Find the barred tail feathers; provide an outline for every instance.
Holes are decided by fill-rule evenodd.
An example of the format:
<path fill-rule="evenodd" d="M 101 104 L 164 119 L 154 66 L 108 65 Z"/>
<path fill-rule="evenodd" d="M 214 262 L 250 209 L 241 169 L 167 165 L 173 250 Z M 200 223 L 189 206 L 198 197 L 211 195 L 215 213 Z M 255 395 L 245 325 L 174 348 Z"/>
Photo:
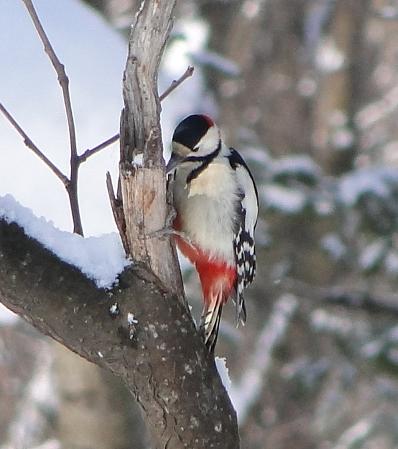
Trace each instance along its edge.
<path fill-rule="evenodd" d="M 209 351 L 209 352 L 213 353 L 217 340 L 222 311 L 223 303 L 222 295 L 222 291 L 219 291 L 219 294 L 214 297 L 212 302 L 209 306 L 206 301 L 202 314 L 201 319 L 200 330 L 203 336 L 204 342 Z"/>

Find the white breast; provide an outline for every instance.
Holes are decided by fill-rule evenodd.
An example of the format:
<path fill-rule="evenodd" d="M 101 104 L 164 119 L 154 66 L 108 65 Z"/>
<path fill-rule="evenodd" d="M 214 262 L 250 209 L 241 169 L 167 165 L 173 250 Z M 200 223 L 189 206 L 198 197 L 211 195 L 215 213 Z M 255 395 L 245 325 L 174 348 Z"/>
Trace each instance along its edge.
<path fill-rule="evenodd" d="M 189 237 L 195 243 L 212 257 L 221 259 L 232 265 L 235 263 L 233 248 L 234 218 L 236 204 L 238 200 L 236 174 L 228 167 L 226 159 L 222 159 L 214 161 L 190 183 L 186 184 L 187 177 L 195 166 L 190 164 L 185 164 L 177 170 L 174 186 L 174 202 L 181 221 L 182 229 Z"/>

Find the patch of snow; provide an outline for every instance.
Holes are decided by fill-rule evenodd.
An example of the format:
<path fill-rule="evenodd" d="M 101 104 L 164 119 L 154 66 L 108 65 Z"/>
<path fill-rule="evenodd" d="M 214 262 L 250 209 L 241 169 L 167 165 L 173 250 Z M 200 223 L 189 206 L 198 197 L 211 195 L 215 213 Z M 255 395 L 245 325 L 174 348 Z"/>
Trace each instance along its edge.
<path fill-rule="evenodd" d="M 216 357 L 215 358 L 215 362 L 219 375 L 224 386 L 228 393 L 230 393 L 231 389 L 232 382 L 229 376 L 229 371 L 226 364 L 226 358 Z"/>
<path fill-rule="evenodd" d="M 135 155 L 132 162 L 133 166 L 141 167 L 143 164 L 143 153 L 140 153 Z"/>
<path fill-rule="evenodd" d="M 333 233 L 327 233 L 321 240 L 321 246 L 330 256 L 333 260 L 337 261 L 343 258 L 347 251 L 347 249 L 345 245 L 337 234 Z"/>
<path fill-rule="evenodd" d="M 119 315 L 120 311 L 119 306 L 117 302 L 113 303 L 109 309 L 110 314 L 114 316 L 115 316 Z"/>
<path fill-rule="evenodd" d="M 245 0 L 242 6 L 242 12 L 244 16 L 250 20 L 252 20 L 259 14 L 261 7 L 264 2 L 264 0 Z"/>
<path fill-rule="evenodd" d="M 214 427 L 214 430 L 218 433 L 220 433 L 222 430 L 222 424 L 221 422 L 217 422 Z"/>
<path fill-rule="evenodd" d="M 294 174 L 317 178 L 321 175 L 321 169 L 309 156 L 305 155 L 298 155 L 296 156 L 284 157 L 279 159 L 272 162 L 272 171 L 274 176 L 281 174 Z"/>
<path fill-rule="evenodd" d="M 37 241 L 64 261 L 80 269 L 86 276 L 94 281 L 99 288 L 110 288 L 115 282 L 117 277 L 130 262 L 126 258 L 121 243 L 119 235 L 115 233 L 107 234 L 97 237 L 84 238 L 79 235 L 57 229 L 51 221 L 47 221 L 44 217 L 36 217 L 31 210 L 21 205 L 10 195 L 0 196 L 0 218 L 4 219 L 9 223 L 14 222 L 24 229 L 26 234 Z"/>
<path fill-rule="evenodd" d="M 337 129 L 335 132 L 333 132 L 331 140 L 332 140 L 332 143 L 337 150 L 343 150 L 348 148 L 351 147 L 354 141 L 354 135 L 352 131 L 348 128 L 346 127 L 345 127 Z"/>
<path fill-rule="evenodd" d="M 310 322 L 311 326 L 315 331 L 319 332 L 323 332 L 331 334 L 347 336 L 352 332 L 353 327 L 351 319 L 349 317 L 345 317 L 337 316 L 322 309 L 316 309 L 311 313 L 310 318 Z"/>
<path fill-rule="evenodd" d="M 305 194 L 297 190 L 272 184 L 273 185 L 267 185 L 260 187 L 260 194 L 267 207 L 273 208 L 282 212 L 289 214 L 293 214 L 298 213 L 303 210 L 306 204 L 306 198 Z"/>
<path fill-rule="evenodd" d="M 384 239 L 377 239 L 377 240 L 366 246 L 359 256 L 359 264 L 362 270 L 370 270 L 380 263 L 381 260 L 385 254 L 386 250 L 386 243 Z"/>
<path fill-rule="evenodd" d="M 244 156 L 247 161 L 253 162 L 253 166 L 258 167 L 261 169 L 268 169 L 271 164 L 271 159 L 267 151 L 264 147 L 258 147 L 246 146 L 245 149 Z"/>
<path fill-rule="evenodd" d="M 397 6 L 393 5 L 387 5 L 382 7 L 377 10 L 377 13 L 381 18 L 386 19 L 397 20 L 398 16 L 398 10 Z"/>
<path fill-rule="evenodd" d="M 372 413 L 365 418 L 359 421 L 344 431 L 337 442 L 338 443 L 331 448 L 333 449 L 344 449 L 358 447 L 363 446 L 369 436 L 373 430 L 377 422 L 375 413 Z"/>
<path fill-rule="evenodd" d="M 138 324 L 138 320 L 136 319 L 134 314 L 130 312 L 127 315 L 127 319 L 128 323 L 130 326 L 134 324 Z"/>
<path fill-rule="evenodd" d="M 396 275 L 398 272 L 398 253 L 395 251 L 389 251 L 386 257 L 384 262 L 387 272 L 390 274 Z"/>
<path fill-rule="evenodd" d="M 341 69 L 345 61 L 345 56 L 336 45 L 336 43 L 331 39 L 325 39 L 319 47 L 317 51 L 315 59 L 317 67 L 322 71 L 326 73 L 332 73 L 337 71 Z"/>
<path fill-rule="evenodd" d="M 338 194 L 340 199 L 348 206 L 354 205 L 363 194 L 372 193 L 376 196 L 383 198 L 388 198 L 390 194 L 390 186 L 393 184 L 398 184 L 398 172 L 395 170 L 383 167 L 382 167 L 360 169 L 343 176 L 338 186 Z"/>
<path fill-rule="evenodd" d="M 240 68 L 233 61 L 222 56 L 214 52 L 206 51 L 200 51 L 192 55 L 192 60 L 197 63 L 204 65 L 209 66 L 229 76 L 234 77 L 238 77 L 240 74 Z"/>
<path fill-rule="evenodd" d="M 382 98 L 372 103 L 368 104 L 361 110 L 357 113 L 356 118 L 356 122 L 361 129 L 366 129 L 374 125 L 381 120 L 387 118 L 390 114 L 395 113 L 398 106 L 398 86 L 393 85 L 395 86 L 385 94 Z"/>
<path fill-rule="evenodd" d="M 55 439 L 49 439 L 43 443 L 31 449 L 61 449 L 61 442 Z"/>

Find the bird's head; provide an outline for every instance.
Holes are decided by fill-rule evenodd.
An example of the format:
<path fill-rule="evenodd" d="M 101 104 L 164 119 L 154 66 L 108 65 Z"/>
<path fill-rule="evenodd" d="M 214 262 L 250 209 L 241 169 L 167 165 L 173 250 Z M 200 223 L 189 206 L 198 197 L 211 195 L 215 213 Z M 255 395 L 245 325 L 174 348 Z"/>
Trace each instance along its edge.
<path fill-rule="evenodd" d="M 219 148 L 220 144 L 220 130 L 209 116 L 200 114 L 195 114 L 187 117 L 179 123 L 174 132 L 172 140 L 172 154 L 169 162 L 167 165 L 167 173 L 176 168 L 179 164 L 190 161 L 200 160 L 205 157 L 211 154 Z"/>

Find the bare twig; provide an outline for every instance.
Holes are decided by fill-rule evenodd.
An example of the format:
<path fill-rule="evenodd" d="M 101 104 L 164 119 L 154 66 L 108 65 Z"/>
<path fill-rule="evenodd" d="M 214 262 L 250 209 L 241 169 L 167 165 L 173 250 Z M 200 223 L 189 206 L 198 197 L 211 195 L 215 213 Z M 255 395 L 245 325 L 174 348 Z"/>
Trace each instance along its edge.
<path fill-rule="evenodd" d="M 45 32 L 31 0 L 21 0 L 23 1 L 32 20 L 36 30 L 42 42 L 44 49 L 50 60 L 57 74 L 58 80 L 62 91 L 68 125 L 70 145 L 70 177 L 68 185 L 66 187 L 69 199 L 75 233 L 83 235 L 83 230 L 81 220 L 78 198 L 78 191 L 77 186 L 78 176 L 79 160 L 77 152 L 76 134 L 69 89 L 69 80 L 66 74 L 64 65 L 60 62 Z"/>
<path fill-rule="evenodd" d="M 165 90 L 163 94 L 160 95 L 159 100 L 162 101 L 173 91 L 188 78 L 192 76 L 194 71 L 194 67 L 192 66 L 188 66 L 188 67 L 184 73 L 179 79 L 175 80 L 173 80 L 170 86 Z"/>
<path fill-rule="evenodd" d="M 66 74 L 64 65 L 60 62 L 46 34 L 31 0 L 21 0 L 23 1 L 34 24 L 36 30 L 43 44 L 45 52 L 46 52 L 57 74 L 59 83 L 61 87 L 63 95 L 68 123 L 70 142 L 70 148 L 73 155 L 77 155 L 76 135 L 69 90 L 69 80 Z"/>
<path fill-rule="evenodd" d="M 81 163 L 87 160 L 88 158 L 97 153 L 103 149 L 109 146 L 115 142 L 120 138 L 120 134 L 118 133 L 113 136 L 95 147 L 91 149 L 87 149 L 84 153 L 79 156 L 79 163 Z"/>
<path fill-rule="evenodd" d="M 79 158 L 79 163 L 86 161 L 90 157 L 105 148 L 109 146 L 115 142 L 120 138 L 120 134 L 115 134 L 115 135 L 93 148 L 85 151 Z M 176 80 L 173 80 L 170 86 L 160 95 L 159 100 L 162 101 L 172 92 L 188 78 L 192 76 L 194 71 L 194 66 L 188 66 L 188 67 L 182 76 Z"/>
<path fill-rule="evenodd" d="M 23 139 L 26 146 L 34 152 L 53 172 L 61 181 L 66 188 L 69 183 L 69 179 L 52 163 L 34 143 L 4 106 L 1 102 L 0 104 L 0 110 L 11 124 L 16 130 Z"/>

